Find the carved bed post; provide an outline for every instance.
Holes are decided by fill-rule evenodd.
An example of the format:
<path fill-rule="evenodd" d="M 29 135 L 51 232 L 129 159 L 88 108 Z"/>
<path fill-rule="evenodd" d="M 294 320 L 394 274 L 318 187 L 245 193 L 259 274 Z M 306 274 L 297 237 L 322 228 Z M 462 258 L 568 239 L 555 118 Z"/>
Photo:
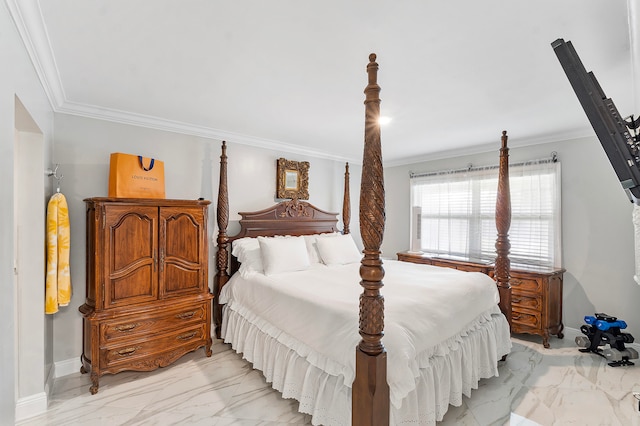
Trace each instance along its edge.
<path fill-rule="evenodd" d="M 226 142 L 222 141 L 222 153 L 220 157 L 220 177 L 218 193 L 217 214 L 217 222 L 219 230 L 217 240 L 218 249 L 216 255 L 216 274 L 214 280 L 214 322 L 216 338 L 220 339 L 222 316 L 221 307 L 219 303 L 219 295 L 222 288 L 230 278 L 227 271 L 228 265 L 228 240 L 227 231 L 229 216 L 229 207 L 227 177 L 227 167 Z"/>
<path fill-rule="evenodd" d="M 344 183 L 344 189 L 343 208 L 342 212 L 343 226 L 343 234 L 350 234 L 350 227 L 349 229 L 350 221 L 351 210 L 350 201 L 350 195 L 349 182 L 350 178 L 349 171 L 349 166 L 348 161 L 345 166 Z"/>
<path fill-rule="evenodd" d="M 377 84 L 377 70 L 376 55 L 371 53 L 367 67 L 368 84 L 365 90 L 365 135 L 360 200 L 360 229 L 364 247 L 364 256 L 360 266 L 361 285 L 364 289 L 360 297 L 359 324 L 359 332 L 362 338 L 356 349 L 356 374 L 352 389 L 352 424 L 356 426 L 365 425 L 388 425 L 390 408 L 389 389 L 386 379 L 387 373 L 387 354 L 381 341 L 384 327 L 384 299 L 380 292 L 384 275 L 380 253 L 385 223 L 385 201 L 379 120 L 380 104 L 379 94 L 380 88 Z"/>
<path fill-rule="evenodd" d="M 507 141 L 508 140 L 507 131 L 502 131 L 502 145 L 500 151 L 500 159 L 498 185 L 496 208 L 496 225 L 498 236 L 495 244 L 497 256 L 495 262 L 495 279 L 498 287 L 500 298 L 500 307 L 507 319 L 510 326 L 512 317 L 511 311 L 510 261 L 508 257 L 511 245 L 508 236 L 511 220 L 511 207 L 509 177 L 509 165 Z"/>

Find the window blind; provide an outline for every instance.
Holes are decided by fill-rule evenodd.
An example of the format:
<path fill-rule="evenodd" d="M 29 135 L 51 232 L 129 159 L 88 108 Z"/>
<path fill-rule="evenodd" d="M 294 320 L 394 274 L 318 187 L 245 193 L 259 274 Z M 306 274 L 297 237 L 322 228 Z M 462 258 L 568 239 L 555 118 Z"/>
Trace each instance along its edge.
<path fill-rule="evenodd" d="M 498 177 L 498 166 L 411 175 L 410 182 L 412 207 L 421 207 L 421 215 L 411 215 L 411 231 L 422 229 L 419 238 L 413 238 L 411 250 L 490 262 L 494 261 L 497 232 L 495 224 L 495 211 Z M 512 214 L 509 237 L 511 243 L 510 258 L 513 266 L 561 267 L 561 202 L 560 163 L 551 159 L 546 159 L 511 165 L 509 169 L 510 179 Z M 416 223 L 419 216 L 421 223 Z"/>

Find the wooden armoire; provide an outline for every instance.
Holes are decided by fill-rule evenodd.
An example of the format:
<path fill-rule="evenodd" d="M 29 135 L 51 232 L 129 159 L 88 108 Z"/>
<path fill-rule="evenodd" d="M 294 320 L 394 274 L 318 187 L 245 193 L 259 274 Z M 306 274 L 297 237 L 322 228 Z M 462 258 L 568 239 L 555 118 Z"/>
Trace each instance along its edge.
<path fill-rule="evenodd" d="M 187 353 L 204 346 L 205 356 L 211 356 L 211 319 L 212 297 L 208 284 L 208 257 L 207 212 L 210 202 L 205 200 L 132 199 L 117 198 L 90 198 L 85 200 L 87 209 L 86 213 L 86 302 L 79 309 L 83 316 L 83 336 L 82 373 L 90 372 L 92 383 L 89 391 L 94 395 L 98 390 L 99 377 L 108 373 L 114 374 L 124 370 L 148 371 L 168 365 Z"/>

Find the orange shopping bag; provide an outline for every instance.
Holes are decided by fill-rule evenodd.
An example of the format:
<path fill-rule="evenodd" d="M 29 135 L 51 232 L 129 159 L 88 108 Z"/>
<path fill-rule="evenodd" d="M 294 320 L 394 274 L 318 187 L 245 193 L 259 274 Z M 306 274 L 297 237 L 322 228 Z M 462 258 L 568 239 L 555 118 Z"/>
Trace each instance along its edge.
<path fill-rule="evenodd" d="M 120 153 L 112 153 L 110 157 L 109 190 L 109 197 L 128 198 L 165 198 L 164 162 L 151 158 L 143 158 L 142 156 Z"/>

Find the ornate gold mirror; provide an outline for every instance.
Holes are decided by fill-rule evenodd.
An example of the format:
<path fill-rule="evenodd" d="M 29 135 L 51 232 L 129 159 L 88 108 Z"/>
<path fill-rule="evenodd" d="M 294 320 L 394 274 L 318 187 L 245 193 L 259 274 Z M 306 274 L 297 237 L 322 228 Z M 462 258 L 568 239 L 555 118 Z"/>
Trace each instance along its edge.
<path fill-rule="evenodd" d="M 276 198 L 281 199 L 292 199 L 309 200 L 308 183 L 308 178 L 309 162 L 300 162 L 287 160 L 280 157 L 277 161 L 277 189 Z"/>

